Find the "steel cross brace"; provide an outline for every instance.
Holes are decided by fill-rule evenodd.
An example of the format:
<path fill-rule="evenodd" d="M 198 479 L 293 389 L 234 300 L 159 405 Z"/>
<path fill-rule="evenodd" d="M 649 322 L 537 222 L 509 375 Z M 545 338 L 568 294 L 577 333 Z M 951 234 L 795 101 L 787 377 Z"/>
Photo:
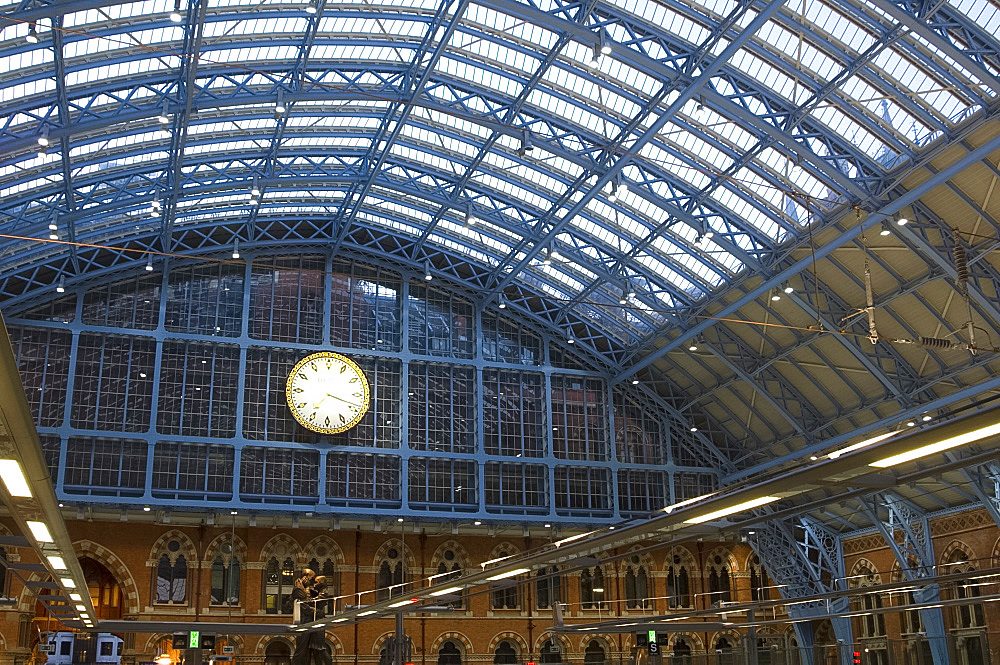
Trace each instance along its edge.
<path fill-rule="evenodd" d="M 859 498 L 862 511 L 877 529 L 896 559 L 901 572 L 907 580 L 917 583 L 921 580 L 935 575 L 934 555 L 927 515 L 917 507 L 889 491 Z M 949 658 L 942 609 L 938 607 L 919 610 L 930 646 L 934 665 L 949 665 Z M 940 599 L 940 590 L 938 584 L 930 583 L 918 587 L 913 596 L 917 602 L 932 602 Z M 883 519 L 879 504 L 879 498 L 887 511 L 887 519 Z M 901 533 L 901 543 L 896 536 L 897 532 Z"/>
<path fill-rule="evenodd" d="M 817 524 L 806 522 L 793 526 L 782 520 L 773 519 L 758 527 L 747 538 L 773 581 L 779 585 L 781 595 L 788 603 L 788 610 L 799 644 L 801 662 L 805 665 L 815 665 L 813 620 L 848 610 L 848 599 L 844 597 L 822 603 L 795 600 L 843 588 L 843 560 L 838 539 Z M 850 620 L 842 617 L 830 619 L 838 641 L 841 665 L 851 665 L 850 650 L 842 645 L 853 645 Z M 827 552 L 829 541 L 834 543 L 833 552 Z"/>
<path fill-rule="evenodd" d="M 604 172 L 576 202 L 566 210 L 558 221 L 553 221 L 562 206 L 554 206 L 539 223 L 539 229 L 551 223 L 546 235 L 553 238 L 580 213 L 594 197 L 598 195 L 638 154 L 691 98 L 697 95 L 708 83 L 711 76 L 722 68 L 742 47 L 784 4 L 779 0 L 771 0 L 760 11 L 709 65 L 699 72 L 699 76 L 678 93 L 674 99 L 660 115 L 631 145 L 629 151 Z M 499 292 L 514 280 L 518 274 L 528 266 L 543 249 L 545 243 L 537 242 L 528 250 L 529 239 L 520 243 L 495 269 L 492 278 L 495 282 L 494 291 Z M 525 255 L 501 278 L 508 262 L 521 251 Z M 672 88 L 673 83 L 667 83 L 663 89 Z M 585 174 L 584 180 L 589 181 L 590 174 Z"/>
<path fill-rule="evenodd" d="M 449 16 L 449 9 L 455 0 L 447 0 L 440 5 L 412 64 L 408 79 L 412 79 L 422 66 L 421 77 L 414 82 L 408 99 L 392 103 L 385 115 L 382 127 L 373 139 L 371 149 L 373 153 L 383 146 L 376 159 L 370 167 L 369 177 L 361 187 L 355 205 L 350 204 L 355 199 L 354 189 L 350 190 L 341 205 L 339 228 L 334 244 L 335 251 L 344 241 L 396 140 L 402 131 L 421 93 L 433 74 L 439 60 L 446 50 L 451 37 L 457 29 L 461 18 L 470 0 L 458 0 L 451 17 L 436 46 L 431 50 L 436 34 Z M 394 125 L 391 132 L 386 133 L 390 125 Z M 403 110 L 396 119 L 401 105 Z"/>

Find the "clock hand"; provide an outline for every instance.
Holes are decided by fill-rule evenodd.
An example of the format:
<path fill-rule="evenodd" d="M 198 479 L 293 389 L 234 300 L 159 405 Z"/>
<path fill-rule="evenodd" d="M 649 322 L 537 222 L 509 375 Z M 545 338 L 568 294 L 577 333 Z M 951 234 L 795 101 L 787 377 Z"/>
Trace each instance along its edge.
<path fill-rule="evenodd" d="M 328 398 L 329 397 L 333 397 L 333 398 L 346 403 L 347 404 L 351 406 L 360 407 L 360 405 L 356 403 L 351 402 L 335 395 L 334 395 L 327 393 Z"/>
<path fill-rule="evenodd" d="M 327 396 L 325 396 L 320 400 L 312 405 L 314 409 L 319 407 L 322 403 L 324 401 L 331 395 L 327 394 Z"/>

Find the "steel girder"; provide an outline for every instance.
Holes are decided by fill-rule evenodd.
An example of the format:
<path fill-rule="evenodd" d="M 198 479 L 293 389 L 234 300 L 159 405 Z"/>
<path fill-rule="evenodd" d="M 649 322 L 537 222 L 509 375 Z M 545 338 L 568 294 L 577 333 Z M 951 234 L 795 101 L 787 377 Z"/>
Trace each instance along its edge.
<path fill-rule="evenodd" d="M 773 581 L 778 585 L 783 599 L 788 600 L 788 612 L 798 639 L 802 661 L 807 665 L 814 665 L 813 639 L 814 627 L 810 620 L 819 620 L 836 613 L 844 613 L 848 608 L 848 598 L 842 597 L 825 601 L 808 601 L 811 596 L 847 589 L 842 547 L 839 537 L 818 523 L 805 519 L 794 522 L 772 518 L 748 535 L 748 540 Z M 839 647 L 840 665 L 851 665 L 850 653 L 853 641 L 850 619 L 842 617 L 830 617 Z"/>
<path fill-rule="evenodd" d="M 919 585 L 921 580 L 935 576 L 935 560 L 928 517 L 920 508 L 887 491 L 860 499 L 861 509 L 877 529 L 892 552 L 905 579 Z M 930 646 L 935 665 L 946 665 L 950 662 L 942 611 L 940 607 L 919 610 Z M 934 582 L 919 586 L 914 592 L 914 599 L 918 602 L 932 602 L 940 599 L 940 590 L 938 584 Z"/>

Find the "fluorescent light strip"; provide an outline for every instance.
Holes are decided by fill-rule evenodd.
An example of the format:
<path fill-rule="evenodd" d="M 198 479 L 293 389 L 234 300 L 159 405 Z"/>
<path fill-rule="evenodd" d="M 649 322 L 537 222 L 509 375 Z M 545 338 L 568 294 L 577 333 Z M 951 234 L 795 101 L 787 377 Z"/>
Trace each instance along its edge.
<path fill-rule="evenodd" d="M 459 592 L 463 590 L 463 587 L 455 586 L 433 592 L 428 595 L 435 597 L 438 596 L 446 595 Z"/>
<path fill-rule="evenodd" d="M 45 523 L 38 521 L 26 521 L 27 525 L 36 541 L 43 543 L 52 543 L 54 541 Z"/>
<path fill-rule="evenodd" d="M 415 598 L 409 599 L 390 604 L 388 607 L 391 608 L 396 608 L 401 607 L 415 603 L 419 600 Z"/>
<path fill-rule="evenodd" d="M 53 555 L 48 555 L 47 559 L 52 567 L 57 570 L 66 570 L 67 568 L 64 560 L 61 556 Z"/>
<path fill-rule="evenodd" d="M 29 486 L 18 461 L 13 459 L 0 459 L 0 476 L 8 492 L 12 497 L 25 498 L 31 498 L 32 496 Z"/>
<path fill-rule="evenodd" d="M 348 618 L 344 617 L 342 618 L 335 619 L 330 623 L 336 623 L 345 622 L 349 620 Z"/>
<path fill-rule="evenodd" d="M 741 503 L 693 518 L 683 521 L 687 524 L 699 524 L 754 508 L 762 506 L 777 500 L 781 497 L 774 496 L 761 496 Z"/>
<path fill-rule="evenodd" d="M 87 609 L 85 605 L 81 604 L 77 604 L 76 606 L 75 604 L 75 609 L 82 612 L 87 610 L 85 609 Z"/>
<path fill-rule="evenodd" d="M 893 436 L 899 433 L 899 431 L 890 431 L 870 438 L 835 451 L 828 454 L 828 458 L 832 459 L 836 459 L 841 456 L 848 453 L 877 443 Z"/>
<path fill-rule="evenodd" d="M 73 589 L 77 588 L 75 582 L 72 578 L 65 577 L 60 579 L 61 583 L 67 588 Z"/>
<path fill-rule="evenodd" d="M 985 427 L 929 444 L 870 463 L 869 466 L 883 468 L 897 465 L 974 442 L 981 439 L 1000 434 L 1000 422 Z"/>
<path fill-rule="evenodd" d="M 668 514 L 679 508 L 701 501 L 710 497 L 713 494 L 707 494 L 687 499 L 665 507 L 664 506 L 663 511 Z"/>
<path fill-rule="evenodd" d="M 515 576 L 521 574 L 529 572 L 530 569 L 526 568 L 518 568 L 486 578 L 488 581 L 492 581 L 504 579 Z"/>
<path fill-rule="evenodd" d="M 579 534 L 565 538 L 554 543 L 555 547 L 585 538 L 595 533 L 594 531 Z"/>
<path fill-rule="evenodd" d="M 376 613 L 376 611 L 374 610 L 367 610 L 369 611 L 365 611 L 358 614 L 358 617 L 371 615 Z"/>
<path fill-rule="evenodd" d="M 81 594 L 77 593 L 69 593 L 69 598 L 74 601 L 82 601 L 82 597 Z"/>

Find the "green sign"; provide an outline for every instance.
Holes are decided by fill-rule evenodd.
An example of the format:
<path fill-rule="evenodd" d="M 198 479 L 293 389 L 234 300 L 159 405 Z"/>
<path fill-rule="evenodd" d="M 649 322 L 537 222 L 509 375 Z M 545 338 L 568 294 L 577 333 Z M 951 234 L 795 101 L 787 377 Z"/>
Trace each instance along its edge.
<path fill-rule="evenodd" d="M 190 631 L 189 633 L 188 648 L 195 649 L 200 648 L 200 631 Z"/>
<path fill-rule="evenodd" d="M 656 631 L 654 630 L 648 630 L 647 634 L 648 638 L 648 642 L 653 643 L 651 642 L 656 642 L 657 637 L 656 635 Z"/>

